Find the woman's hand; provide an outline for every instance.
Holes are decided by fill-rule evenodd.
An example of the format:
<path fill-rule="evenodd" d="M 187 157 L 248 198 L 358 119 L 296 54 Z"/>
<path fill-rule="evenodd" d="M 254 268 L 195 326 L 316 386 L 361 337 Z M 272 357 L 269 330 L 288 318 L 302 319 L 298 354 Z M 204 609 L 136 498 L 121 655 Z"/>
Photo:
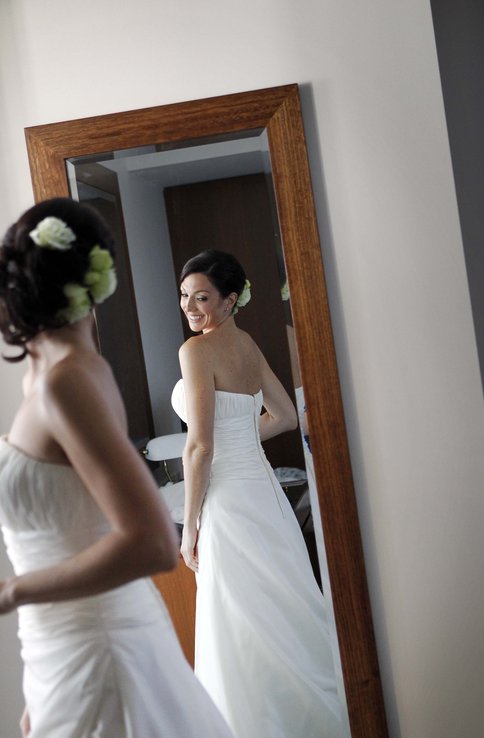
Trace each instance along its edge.
<path fill-rule="evenodd" d="M 21 731 L 22 738 L 28 738 L 31 730 L 30 718 L 27 707 L 25 707 L 19 723 Z"/>
<path fill-rule="evenodd" d="M 15 609 L 15 604 L 12 585 L 12 580 L 6 580 L 4 581 L 0 581 L 0 615 L 9 613 Z"/>
<path fill-rule="evenodd" d="M 198 532 L 197 528 L 190 529 L 186 524 L 183 529 L 181 548 L 181 553 L 185 562 L 186 566 L 196 572 L 198 572 L 198 554 L 197 550 Z"/>

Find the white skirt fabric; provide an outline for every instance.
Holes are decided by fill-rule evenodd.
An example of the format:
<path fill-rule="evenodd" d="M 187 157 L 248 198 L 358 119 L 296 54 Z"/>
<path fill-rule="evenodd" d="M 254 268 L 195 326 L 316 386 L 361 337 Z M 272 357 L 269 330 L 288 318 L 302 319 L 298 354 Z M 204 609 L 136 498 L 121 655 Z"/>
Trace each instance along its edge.
<path fill-rule="evenodd" d="M 24 695 L 31 722 L 30 738 L 233 738 L 231 731 L 184 657 L 162 598 L 150 579 L 141 579 L 100 595 L 65 602 L 22 606 L 19 610 L 19 629 L 24 665 Z M 0 444 L 0 522 L 9 557 L 17 574 L 53 565 L 82 550 L 106 533 L 107 525 L 93 499 L 71 467 L 43 462 L 30 458 L 3 440 Z"/>
<path fill-rule="evenodd" d="M 228 738 L 231 734 L 182 654 L 171 623 L 156 592 L 150 592 L 150 581 L 141 581 L 118 592 L 116 606 L 121 606 L 124 599 L 140 601 L 140 594 L 151 615 L 125 624 L 119 622 L 114 625 L 38 638 L 23 637 L 22 656 L 24 663 L 24 693 L 32 724 L 31 738 L 166 738 L 193 738 L 197 736 Z"/>

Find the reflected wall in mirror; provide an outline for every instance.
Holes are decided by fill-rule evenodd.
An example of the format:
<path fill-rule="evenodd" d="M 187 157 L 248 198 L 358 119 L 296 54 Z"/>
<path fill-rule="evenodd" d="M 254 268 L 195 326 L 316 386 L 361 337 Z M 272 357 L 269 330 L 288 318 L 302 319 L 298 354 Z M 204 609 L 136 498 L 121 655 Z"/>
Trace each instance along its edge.
<path fill-rule="evenodd" d="M 335 664 L 341 664 L 343 679 L 341 693 L 346 702 L 352 736 L 384 737 L 387 733 L 339 385 L 297 85 L 293 85 L 39 126 L 26 129 L 35 200 L 61 195 L 90 200 L 104 213 L 124 247 L 119 257 L 120 288 L 116 296 L 98 316 L 101 350 L 113 363 L 128 409 L 133 440 L 180 430 L 168 403 L 173 385 L 180 375 L 176 355 L 184 336 L 178 305 L 176 274 L 185 258 L 182 247 L 196 253 L 207 245 L 222 247 L 240 257 L 254 285 L 255 305 L 238 315 L 238 323 L 253 320 L 252 333 L 293 395 L 304 392 L 310 455 L 298 431 L 291 442 L 279 441 L 266 450 L 273 466 L 305 467 L 311 482 L 313 517 L 325 595 L 331 597 L 335 628 Z M 129 368 L 116 368 L 120 336 L 124 354 L 130 356 Z M 290 311 L 280 295 L 286 277 L 290 298 Z M 202 237 L 208 199 L 212 202 L 210 223 Z M 274 314 L 274 328 L 259 336 L 259 324 L 270 328 Z M 264 218 L 255 214 L 265 198 Z M 265 319 L 257 319 L 256 303 Z M 240 202 L 247 210 L 236 213 Z M 197 205 L 203 189 L 203 207 Z"/>

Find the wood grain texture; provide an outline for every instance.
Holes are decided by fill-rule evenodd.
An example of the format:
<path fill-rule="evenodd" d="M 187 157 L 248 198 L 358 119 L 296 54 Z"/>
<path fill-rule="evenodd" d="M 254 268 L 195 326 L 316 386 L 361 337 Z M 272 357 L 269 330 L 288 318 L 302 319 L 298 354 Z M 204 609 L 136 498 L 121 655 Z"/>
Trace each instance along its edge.
<path fill-rule="evenodd" d="M 180 557 L 177 568 L 172 572 L 155 575 L 153 581 L 162 595 L 175 627 L 180 644 L 187 660 L 193 668 L 194 662 L 195 622 L 196 584 L 194 572 L 188 568 Z"/>
<path fill-rule="evenodd" d="M 356 504 L 319 238 L 297 84 L 285 86 L 41 126 L 25 129 L 35 200 L 69 193 L 65 165 L 66 158 L 155 144 L 170 145 L 183 142 L 240 137 L 257 130 L 267 129 L 273 174 L 273 180 L 306 403 L 320 507 L 328 562 L 352 738 L 385 738 L 388 734 L 384 710 Z"/>
<path fill-rule="evenodd" d="M 308 420 L 338 636 L 352 735 L 368 738 L 385 737 L 387 732 L 356 504 L 327 295 L 298 94 L 290 94 L 280 107 L 268 126 L 274 186 L 283 241 L 295 331 L 308 415 Z"/>

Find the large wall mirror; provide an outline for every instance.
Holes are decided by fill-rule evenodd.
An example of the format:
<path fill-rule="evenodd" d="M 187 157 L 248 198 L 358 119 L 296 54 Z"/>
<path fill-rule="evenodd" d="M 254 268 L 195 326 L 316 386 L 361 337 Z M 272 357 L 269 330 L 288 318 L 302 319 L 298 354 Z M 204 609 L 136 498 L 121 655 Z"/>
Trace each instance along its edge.
<path fill-rule="evenodd" d="M 131 438 L 139 446 L 151 437 L 180 431 L 180 423 L 170 406 L 171 391 L 180 374 L 177 352 L 186 335 L 178 304 L 177 273 L 187 258 L 206 247 L 222 248 L 235 254 L 244 265 L 252 284 L 253 301 L 237 317 L 237 323 L 253 335 L 297 404 L 302 428 L 267 445 L 266 452 L 274 468 L 303 470 L 303 484 L 290 477 L 284 489 L 298 506 L 315 572 L 322 588 L 333 627 L 334 662 L 352 738 L 385 738 L 387 732 L 333 341 L 297 84 L 27 128 L 26 135 L 35 199 L 64 195 L 91 202 L 111 224 L 120 246 L 117 264 L 120 286 L 115 296 L 97 315 L 100 348 L 112 364 L 127 406 Z M 180 599 L 183 587 L 177 582 L 170 596 Z M 192 606 L 187 600 L 179 605 L 184 615 Z M 308 499 L 308 514 L 300 513 Z"/>

